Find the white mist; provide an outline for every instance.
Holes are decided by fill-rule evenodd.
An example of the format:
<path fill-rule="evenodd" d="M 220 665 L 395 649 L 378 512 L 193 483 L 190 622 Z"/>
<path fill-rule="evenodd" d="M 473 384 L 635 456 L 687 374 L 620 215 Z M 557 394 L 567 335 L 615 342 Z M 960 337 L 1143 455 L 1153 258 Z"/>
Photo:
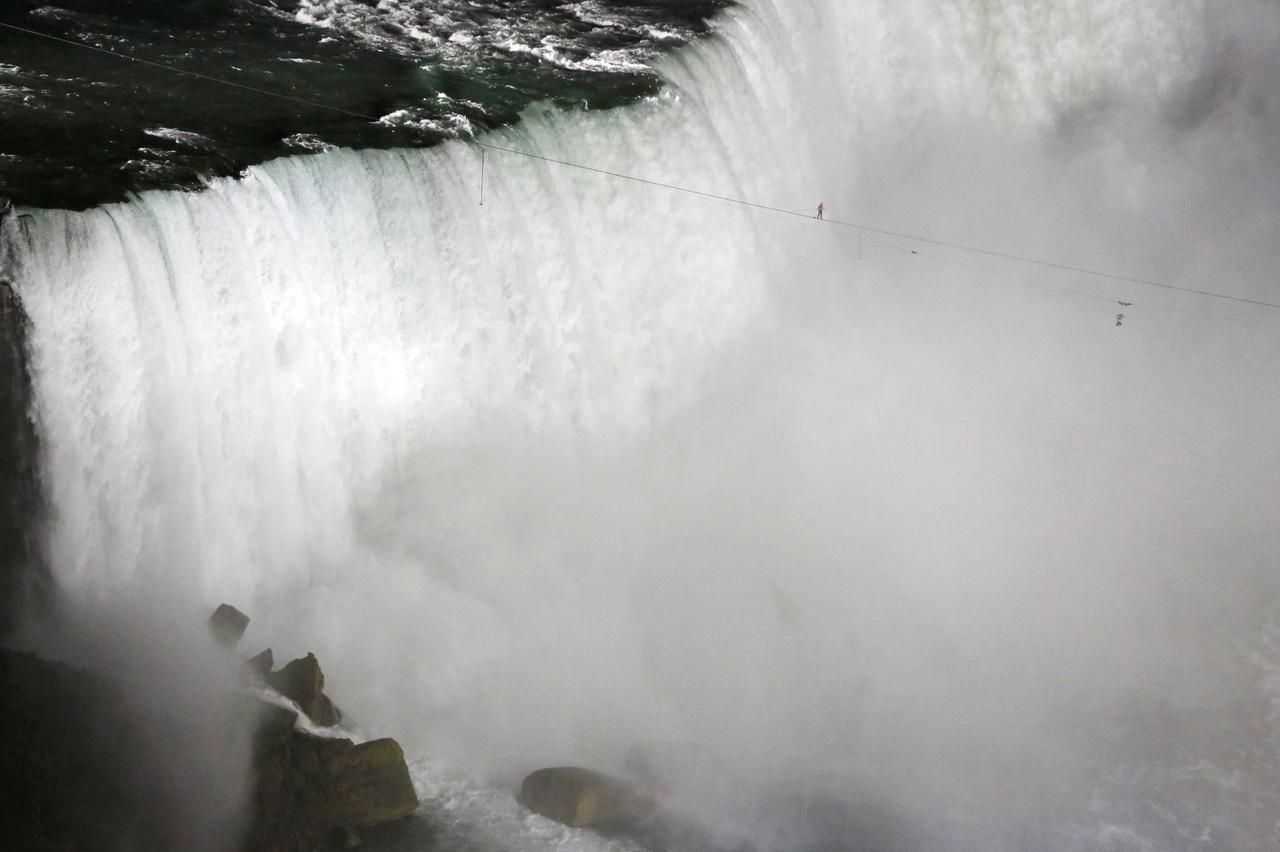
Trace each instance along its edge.
<path fill-rule="evenodd" d="M 481 207 L 478 151 L 458 143 L 424 152 L 342 152 L 273 162 L 198 195 L 155 193 L 84 214 L 40 213 L 20 267 L 19 287 L 29 313 L 54 569 L 70 594 L 87 603 L 174 595 L 199 608 L 228 599 L 255 616 L 246 643 L 320 655 L 333 697 L 361 724 L 480 776 L 504 779 L 540 765 L 578 761 L 617 768 L 635 743 L 696 743 L 701 813 L 764 846 L 792 849 L 813 839 L 763 803 L 776 787 L 873 804 L 909 837 L 940 848 L 1118 848 L 1110 810 L 1089 809 L 1127 723 L 1159 708 L 1179 720 L 1172 741 L 1204 756 L 1258 743 L 1238 708 L 1266 701 L 1256 657 L 1275 602 L 1279 311 L 844 227 L 840 221 L 1275 303 L 1280 152 L 1275 91 L 1280 16 L 1272 4 L 772 3 L 761 0 L 726 14 L 716 35 L 662 63 L 671 88 L 654 101 L 599 115 L 536 112 L 492 143 L 805 213 L 824 199 L 825 225 L 491 151 Z"/>

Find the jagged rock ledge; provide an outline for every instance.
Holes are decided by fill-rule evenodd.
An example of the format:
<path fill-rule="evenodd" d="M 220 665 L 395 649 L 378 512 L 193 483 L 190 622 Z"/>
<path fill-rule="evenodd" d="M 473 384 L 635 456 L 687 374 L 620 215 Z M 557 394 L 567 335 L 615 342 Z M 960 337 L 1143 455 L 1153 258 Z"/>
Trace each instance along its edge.
<path fill-rule="evenodd" d="M 356 744 L 351 739 L 315 736 L 297 728 L 297 712 L 261 702 L 253 748 L 254 786 L 245 849 L 278 852 L 301 852 L 322 846 L 350 847 L 359 843 L 358 830 L 391 822 L 413 814 L 419 806 L 402 749 L 395 740 L 387 738 Z M 311 652 L 273 672 L 274 656 L 270 647 L 245 662 L 246 673 L 295 703 L 315 726 L 337 726 L 343 715 L 323 691 L 325 678 L 316 657 Z M 251 619 L 225 602 L 210 616 L 209 627 L 214 639 L 225 647 L 235 647 Z"/>

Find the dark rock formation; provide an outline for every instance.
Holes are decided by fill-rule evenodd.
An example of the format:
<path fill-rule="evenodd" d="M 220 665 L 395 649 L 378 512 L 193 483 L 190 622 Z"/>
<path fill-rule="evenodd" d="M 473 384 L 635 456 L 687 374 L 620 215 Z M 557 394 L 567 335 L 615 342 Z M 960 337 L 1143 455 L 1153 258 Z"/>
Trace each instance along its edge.
<path fill-rule="evenodd" d="M 140 849 L 176 848 L 182 844 L 162 818 L 166 804 L 145 787 L 136 774 L 136 756 L 143 751 L 147 732 L 130 716 L 119 694 L 104 681 L 65 665 L 20 652 L 0 649 L 0 837 L 4 848 L 17 850 Z"/>
<path fill-rule="evenodd" d="M 324 676 L 313 653 L 308 653 L 305 657 L 293 660 L 280 670 L 266 675 L 264 680 L 274 689 L 297 704 L 314 724 L 322 726 L 333 726 L 341 720 L 341 713 L 323 692 Z"/>
<path fill-rule="evenodd" d="M 262 652 L 246 661 L 246 667 L 253 673 L 260 677 L 265 678 L 270 674 L 274 664 L 273 652 L 269 647 Z"/>
<path fill-rule="evenodd" d="M 233 647 L 238 643 L 250 621 L 249 617 L 231 605 L 222 603 L 209 618 L 209 629 L 219 643 L 227 647 Z"/>
<path fill-rule="evenodd" d="M 321 764 L 322 785 L 329 795 L 328 815 L 343 826 L 358 826 L 378 824 L 403 817 L 414 812 L 418 804 L 402 749 L 394 739 L 384 738 L 356 745 L 347 740 L 329 741 L 342 744 L 341 748 L 329 749 L 329 759 Z"/>
<path fill-rule="evenodd" d="M 557 767 L 537 770 L 524 779 L 518 798 L 521 804 L 530 810 L 568 826 L 599 826 L 614 823 L 644 822 L 655 810 L 655 800 L 624 780 L 586 769 L 575 767 Z"/>
<path fill-rule="evenodd" d="M 257 772 L 251 824 L 245 845 L 247 849 L 280 852 L 303 852 L 340 836 L 344 844 L 350 842 L 353 830 L 407 817 L 417 809 L 418 803 L 400 746 L 394 740 L 384 739 L 356 745 L 351 740 L 318 737 L 295 729 L 295 713 L 264 704 L 262 720 L 255 743 L 254 765 Z"/>
<path fill-rule="evenodd" d="M 139 713 L 126 694 L 99 677 L 25 653 L 0 649 L 0 848 L 32 851 L 94 850 L 127 852 L 192 848 L 194 838 L 189 816 L 210 799 L 191 800 L 192 791 L 174 789 L 173 779 L 189 772 L 197 776 L 209 765 L 200 758 L 221 743 L 173 738 L 175 729 L 155 729 L 158 718 Z M 297 713 L 245 697 L 223 730 L 227 746 L 254 732 L 248 822 L 240 839 L 231 830 L 209 848 L 240 848 L 254 852 L 308 852 L 322 846 L 340 848 L 365 838 L 394 840 L 401 820 L 417 811 L 418 803 L 401 747 L 389 738 L 356 745 L 351 740 L 315 736 L 296 729 Z M 233 791 L 200 786 L 202 797 L 231 796 Z"/>
<path fill-rule="evenodd" d="M 37 479 L 38 443 L 31 415 L 32 393 L 28 369 L 26 339 L 28 320 L 10 283 L 0 277 L 0 636 L 12 635 L 18 616 L 25 608 L 47 604 L 51 583 L 36 546 L 36 521 L 41 507 Z M 0 244 L 0 276 L 5 266 L 4 246 Z"/>

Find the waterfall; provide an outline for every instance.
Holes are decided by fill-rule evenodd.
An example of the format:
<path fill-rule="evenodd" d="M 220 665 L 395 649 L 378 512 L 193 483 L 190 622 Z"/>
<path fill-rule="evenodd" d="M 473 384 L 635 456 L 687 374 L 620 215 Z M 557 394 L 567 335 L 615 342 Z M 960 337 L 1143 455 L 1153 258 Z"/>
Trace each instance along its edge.
<path fill-rule="evenodd" d="M 616 762 L 637 741 L 704 742 L 733 777 L 799 776 L 892 801 L 911 820 L 944 822 L 978 848 L 1075 801 L 1041 776 L 1083 784 L 1085 755 L 1125 710 L 1164 698 L 1199 720 L 1227 711 L 1218 637 L 1247 642 L 1275 585 L 1259 564 L 1274 553 L 1276 311 L 1185 291 L 1275 302 L 1278 167 L 1274 7 L 1168 3 L 753 2 L 726 12 L 710 37 L 661 61 L 663 95 L 602 114 L 531 109 L 519 125 L 481 140 L 547 159 L 486 150 L 482 205 L 480 148 L 459 141 L 424 151 L 338 151 L 265 163 L 198 193 L 152 192 L 86 212 L 38 211 L 15 244 L 14 279 L 27 313 L 52 570 L 68 596 L 90 602 L 162 595 L 207 606 L 228 599 L 256 617 L 246 641 L 321 656 L 337 701 L 369 728 L 495 776 L 548 762 Z M 655 184 L 751 201 L 773 210 L 730 203 Z M 1067 843 L 1057 826 L 1036 841 Z M 823 199 L 828 222 L 806 218 Z"/>

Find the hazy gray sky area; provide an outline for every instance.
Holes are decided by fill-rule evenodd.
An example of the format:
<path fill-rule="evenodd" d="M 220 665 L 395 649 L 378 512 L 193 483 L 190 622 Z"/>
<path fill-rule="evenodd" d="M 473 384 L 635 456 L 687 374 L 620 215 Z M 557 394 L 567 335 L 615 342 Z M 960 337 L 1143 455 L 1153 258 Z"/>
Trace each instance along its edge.
<path fill-rule="evenodd" d="M 442 764 L 499 786 L 538 766 L 576 763 L 625 772 L 641 750 L 667 783 L 673 808 L 726 848 L 780 850 L 850 848 L 957 850 L 1263 850 L 1280 844 L 1277 584 L 1280 397 L 1280 9 L 1275 2 L 747 2 L 718 18 L 713 35 L 659 60 L 664 95 L 607 113 L 535 111 L 486 142 L 804 213 L 766 212 L 489 151 L 481 207 L 478 150 L 456 141 L 427 151 L 328 154 L 267 164 L 197 195 L 157 194 L 81 214 L 36 211 L 17 280 L 29 314 L 54 567 L 72 599 L 207 610 L 227 599 L 253 615 L 245 650 L 274 645 L 277 660 L 316 651 L 334 697 L 367 733 L 400 737 L 428 789 Z M 497 848 L 596 848 L 548 845 L 514 834 Z"/>

